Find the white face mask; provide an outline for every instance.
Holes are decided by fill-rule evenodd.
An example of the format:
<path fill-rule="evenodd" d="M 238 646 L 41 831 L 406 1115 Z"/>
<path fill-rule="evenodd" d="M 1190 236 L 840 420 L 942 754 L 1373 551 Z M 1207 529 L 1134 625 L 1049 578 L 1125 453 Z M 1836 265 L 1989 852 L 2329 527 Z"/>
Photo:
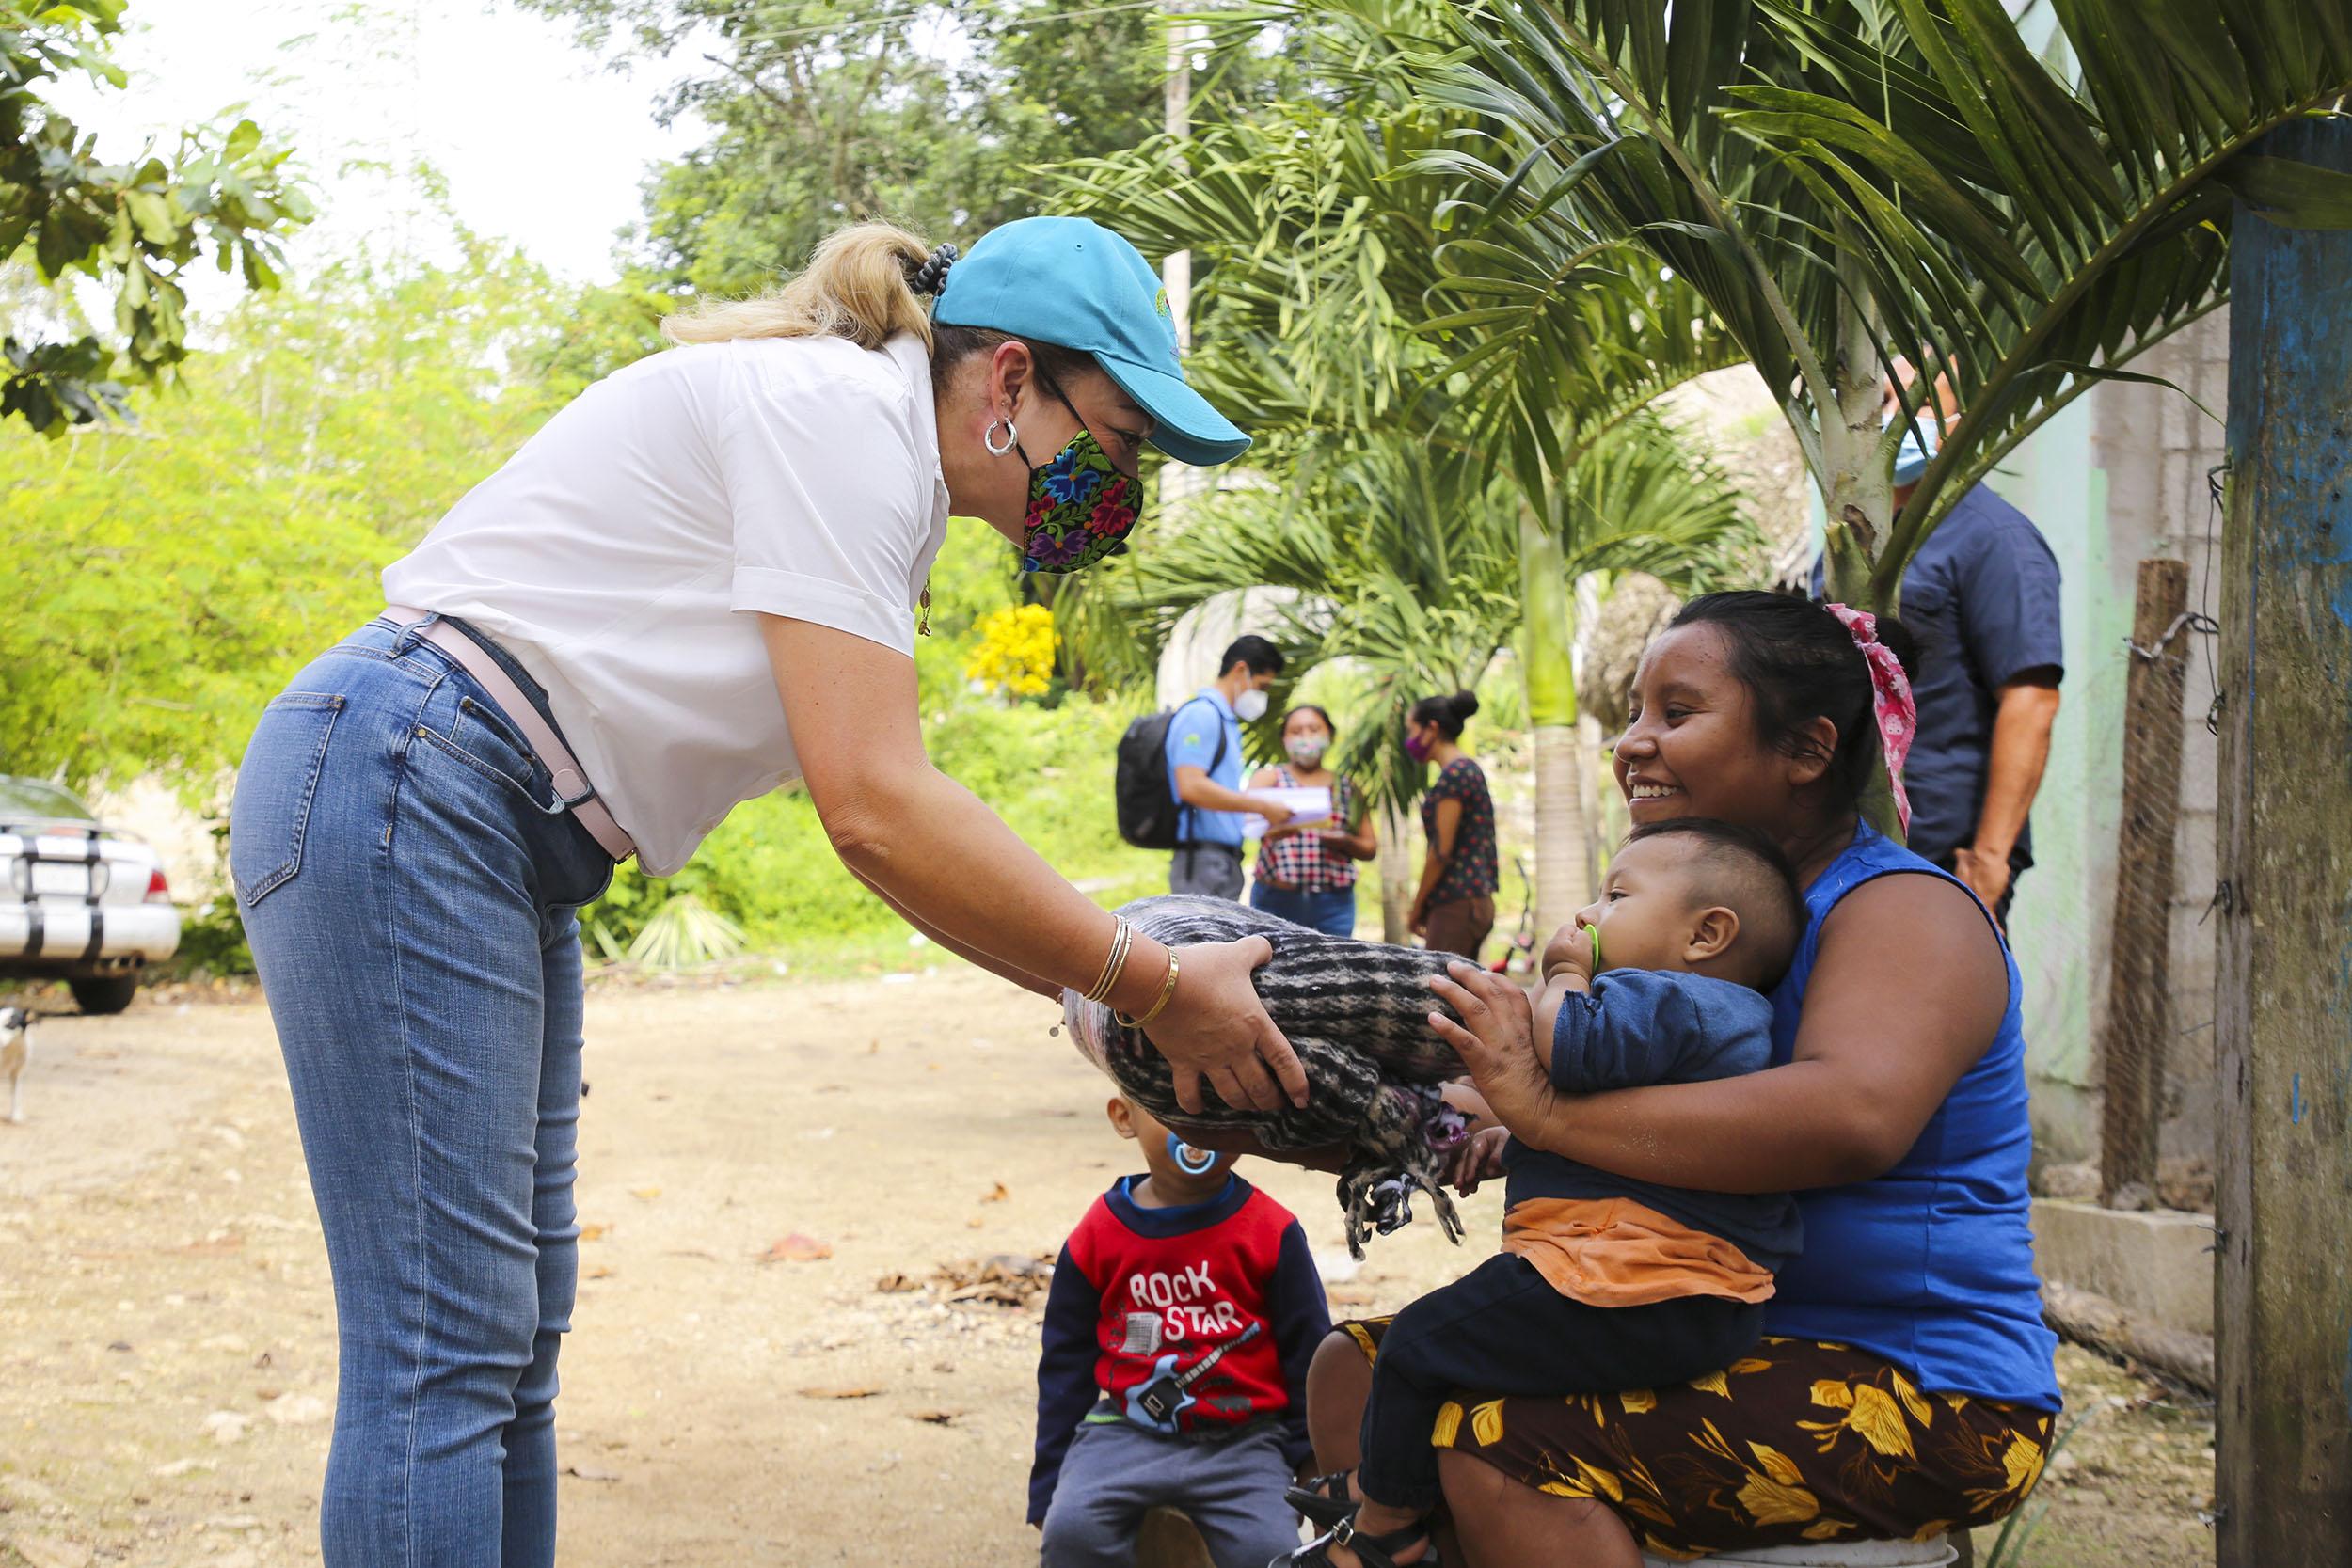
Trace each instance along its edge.
<path fill-rule="evenodd" d="M 1268 710 L 1269 699 L 1264 691 L 1249 688 L 1238 695 L 1233 704 L 1236 716 L 1245 722 L 1253 722 L 1263 718 Z"/>

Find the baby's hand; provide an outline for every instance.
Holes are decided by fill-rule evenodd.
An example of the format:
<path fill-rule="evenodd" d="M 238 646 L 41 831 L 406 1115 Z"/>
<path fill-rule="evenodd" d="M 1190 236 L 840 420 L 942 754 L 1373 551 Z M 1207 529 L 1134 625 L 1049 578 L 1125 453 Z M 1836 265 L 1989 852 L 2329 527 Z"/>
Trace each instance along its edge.
<path fill-rule="evenodd" d="M 1457 1146 L 1453 1154 L 1446 1179 L 1464 1198 L 1472 1196 L 1483 1182 L 1502 1173 L 1502 1154 L 1511 1135 L 1506 1128 L 1494 1126 L 1484 1128 Z"/>
<path fill-rule="evenodd" d="M 1462 1017 L 1461 1024 L 1435 1010 L 1428 1017 L 1434 1032 L 1454 1049 L 1497 1117 L 1507 1127 L 1520 1131 L 1542 1122 L 1555 1095 L 1548 1069 L 1536 1053 L 1532 1005 L 1525 990 L 1475 965 L 1457 960 L 1448 965 L 1449 976 L 1432 976 L 1430 989 Z"/>
<path fill-rule="evenodd" d="M 1544 950 L 1541 966 L 1543 975 L 1548 980 L 1568 974 L 1589 986 L 1596 961 L 1595 945 L 1590 928 L 1573 921 L 1555 933 Z"/>

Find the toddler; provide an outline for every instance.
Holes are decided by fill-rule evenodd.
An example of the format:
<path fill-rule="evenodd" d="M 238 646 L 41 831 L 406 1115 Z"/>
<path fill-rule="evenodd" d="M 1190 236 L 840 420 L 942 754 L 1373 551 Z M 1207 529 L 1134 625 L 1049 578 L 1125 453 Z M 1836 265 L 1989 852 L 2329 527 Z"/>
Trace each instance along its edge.
<path fill-rule="evenodd" d="M 1356 1475 L 1325 1477 L 1293 1499 L 1333 1532 L 1280 1562 L 1378 1568 L 1428 1556 L 1423 1517 L 1438 1498 L 1438 1472 L 1432 1433 L 1447 1401 L 1465 1386 L 1495 1394 L 1562 1397 L 1678 1384 L 1726 1366 L 1756 1342 L 1773 1274 L 1800 1246 L 1798 1213 L 1788 1194 L 1724 1194 L 1659 1188 L 1531 1148 L 1493 1127 L 1475 1132 L 1459 1164 L 1466 1190 L 1498 1167 L 1508 1176 L 1502 1252 L 1464 1277 L 1414 1302 L 1380 1331 Z M 1459 1046 L 1534 1051 L 1562 1093 L 1733 1077 L 1770 1066 L 1772 1008 L 1765 993 L 1785 974 L 1808 916 L 1788 863 L 1775 845 L 1743 827 L 1685 818 L 1639 830 L 1612 863 L 1600 899 L 1548 946 L 1539 992 L 1482 979 L 1474 990 L 1442 979 L 1432 986 L 1470 1025 L 1432 1012 L 1436 1033 Z"/>
<path fill-rule="evenodd" d="M 1114 1130 L 1141 1144 L 1147 1174 L 1123 1178 L 1091 1206 L 1062 1250 L 1049 1288 L 1039 1376 L 1038 1427 L 1027 1517 L 1042 1528 L 1042 1568 L 1130 1564 L 1144 1514 L 1155 1505 L 1186 1513 L 1221 1568 L 1259 1568 L 1297 1546 L 1298 1516 L 1284 1492 L 1308 1457 L 1303 1381 L 1316 1346 L 1330 1330 L 1325 1291 L 1299 1224 L 1284 1208 L 1231 1171 L 1235 1156 L 1193 1148 L 1122 1097 L 1107 1106 Z"/>

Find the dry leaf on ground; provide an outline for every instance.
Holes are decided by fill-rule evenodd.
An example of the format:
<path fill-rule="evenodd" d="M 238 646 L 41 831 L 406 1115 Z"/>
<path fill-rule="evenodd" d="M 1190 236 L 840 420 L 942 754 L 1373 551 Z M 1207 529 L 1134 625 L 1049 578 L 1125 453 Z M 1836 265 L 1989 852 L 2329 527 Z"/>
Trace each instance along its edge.
<path fill-rule="evenodd" d="M 761 1262 L 820 1260 L 833 1257 L 832 1244 L 795 1231 L 771 1243 L 760 1257 Z"/>

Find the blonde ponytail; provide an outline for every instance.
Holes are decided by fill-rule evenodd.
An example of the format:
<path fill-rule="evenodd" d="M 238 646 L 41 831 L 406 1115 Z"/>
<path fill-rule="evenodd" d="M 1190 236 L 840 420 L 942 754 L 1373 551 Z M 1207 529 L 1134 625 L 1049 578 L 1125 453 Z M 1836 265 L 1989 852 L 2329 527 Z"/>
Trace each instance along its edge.
<path fill-rule="evenodd" d="M 930 315 L 910 279 L 930 255 L 930 246 L 914 233 L 887 223 L 868 222 L 839 229 L 819 243 L 804 270 L 771 293 L 742 300 L 707 302 L 664 318 L 660 328 L 674 342 L 705 343 L 749 338 L 842 337 L 872 351 L 897 333 L 913 332 L 931 345 Z"/>

